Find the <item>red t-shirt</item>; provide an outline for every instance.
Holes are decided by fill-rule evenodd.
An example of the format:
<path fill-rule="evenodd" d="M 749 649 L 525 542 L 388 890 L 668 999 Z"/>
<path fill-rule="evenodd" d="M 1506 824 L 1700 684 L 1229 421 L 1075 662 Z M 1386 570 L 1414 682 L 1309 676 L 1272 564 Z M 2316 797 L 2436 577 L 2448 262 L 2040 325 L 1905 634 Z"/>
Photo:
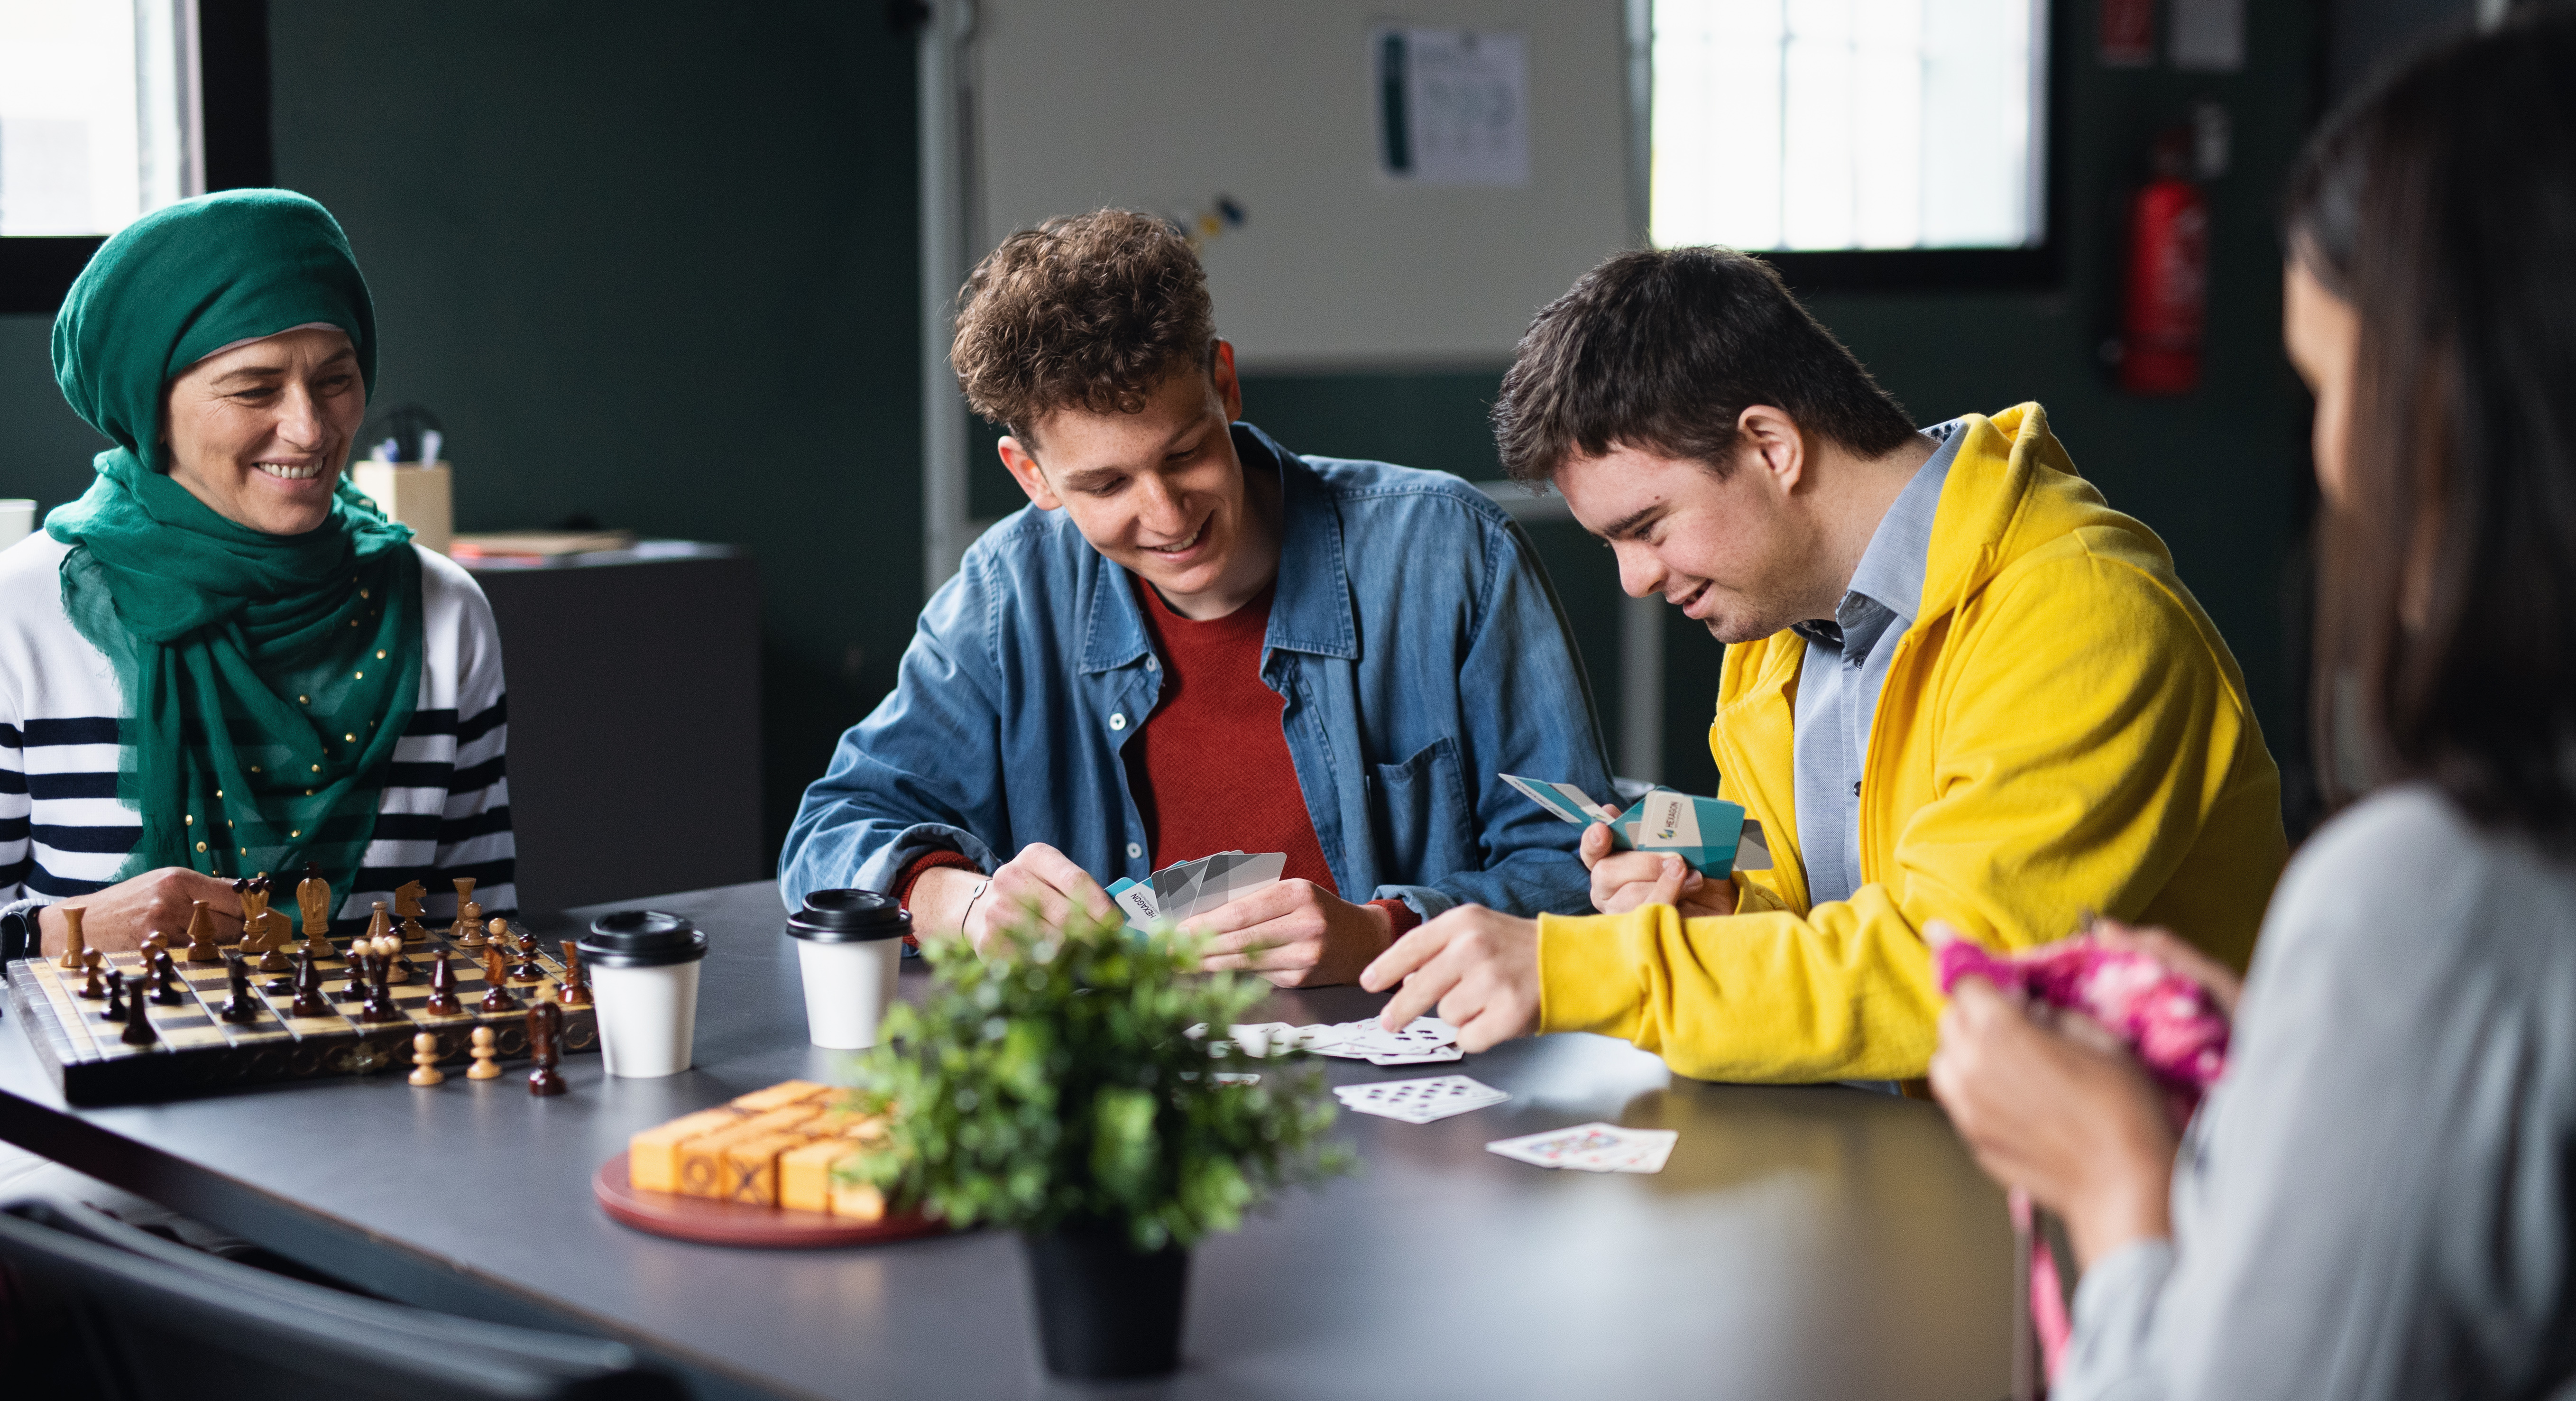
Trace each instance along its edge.
<path fill-rule="evenodd" d="M 1283 879 L 1301 878 L 1339 895 L 1303 797 L 1281 723 L 1285 701 L 1260 676 L 1261 649 L 1275 592 L 1275 582 L 1233 613 L 1219 619 L 1196 622 L 1173 611 L 1152 587 L 1130 575 L 1166 673 L 1157 706 L 1122 752 L 1148 836 L 1153 869 L 1230 850 L 1285 853 Z M 904 899 L 921 873 L 940 865 L 968 865 L 953 853 L 930 853 L 909 865 L 898 887 Z M 1391 900 L 1372 902 L 1387 910 L 1397 936 L 1419 923 L 1408 905 Z"/>

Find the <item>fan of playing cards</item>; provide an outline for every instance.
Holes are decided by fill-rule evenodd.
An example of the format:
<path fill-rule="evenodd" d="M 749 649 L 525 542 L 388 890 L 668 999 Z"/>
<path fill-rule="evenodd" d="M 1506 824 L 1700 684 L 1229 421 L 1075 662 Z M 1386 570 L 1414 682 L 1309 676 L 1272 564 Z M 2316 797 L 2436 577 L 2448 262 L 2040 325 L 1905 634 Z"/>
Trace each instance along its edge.
<path fill-rule="evenodd" d="M 1105 889 L 1125 914 L 1128 927 L 1142 931 L 1161 919 L 1180 923 L 1277 882 L 1284 867 L 1285 853 L 1250 854 L 1240 851 L 1230 851 L 1167 866 L 1140 883 L 1123 877 Z"/>
<path fill-rule="evenodd" d="M 1295 1026 L 1279 1022 L 1232 1025 L 1227 1031 L 1233 1045 L 1254 1058 L 1304 1051 L 1345 1059 L 1364 1059 L 1381 1066 L 1445 1062 L 1463 1058 L 1456 1044 L 1457 1028 L 1437 1018 L 1424 1015 L 1400 1031 L 1387 1032 L 1373 1019 L 1338 1024 Z"/>

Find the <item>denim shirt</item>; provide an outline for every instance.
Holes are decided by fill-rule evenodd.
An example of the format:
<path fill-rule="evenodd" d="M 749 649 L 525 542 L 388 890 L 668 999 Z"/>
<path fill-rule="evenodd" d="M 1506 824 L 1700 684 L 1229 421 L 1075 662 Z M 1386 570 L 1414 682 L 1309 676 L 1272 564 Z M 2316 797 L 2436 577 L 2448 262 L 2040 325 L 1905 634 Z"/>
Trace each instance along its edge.
<path fill-rule="evenodd" d="M 1245 423 L 1231 430 L 1245 471 L 1275 473 L 1281 488 L 1281 565 L 1261 657 L 1261 679 L 1285 700 L 1280 722 L 1307 809 L 1338 890 L 1346 900 L 1400 899 L 1426 918 L 1468 901 L 1519 914 L 1589 911 L 1588 876 L 1574 852 L 1580 834 L 1498 780 L 1500 771 L 1571 782 L 1605 798 L 1612 792 L 1604 746 L 1566 617 L 1524 537 L 1501 509 L 1457 477 L 1363 461 L 1297 457 Z M 893 692 L 842 738 L 825 775 L 808 789 L 781 853 L 781 895 L 794 908 L 812 890 L 848 886 L 891 892 L 911 862 L 934 850 L 958 851 L 987 873 L 1032 842 L 1053 845 L 1101 881 L 1146 877 L 1157 866 L 1121 754 L 1161 697 L 1162 667 L 1124 570 L 1097 553 L 1063 514 L 1027 507 L 988 529 L 923 611 Z"/>

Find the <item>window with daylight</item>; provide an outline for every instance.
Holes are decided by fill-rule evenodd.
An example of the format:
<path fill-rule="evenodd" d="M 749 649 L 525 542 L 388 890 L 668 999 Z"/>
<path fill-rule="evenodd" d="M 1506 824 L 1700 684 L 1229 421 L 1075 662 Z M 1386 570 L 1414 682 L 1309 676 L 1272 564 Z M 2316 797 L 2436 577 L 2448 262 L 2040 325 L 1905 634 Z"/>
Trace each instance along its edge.
<path fill-rule="evenodd" d="M 142 214 L 202 191 L 204 180 L 196 74 L 194 5 L 187 0 L 0 0 L 0 237 L 101 237 L 113 234 Z"/>
<path fill-rule="evenodd" d="M 2047 0 L 1651 0 L 1649 232 L 1657 247 L 1716 243 L 1768 255 L 1920 253 L 1939 250 L 2035 253 L 2049 242 Z"/>

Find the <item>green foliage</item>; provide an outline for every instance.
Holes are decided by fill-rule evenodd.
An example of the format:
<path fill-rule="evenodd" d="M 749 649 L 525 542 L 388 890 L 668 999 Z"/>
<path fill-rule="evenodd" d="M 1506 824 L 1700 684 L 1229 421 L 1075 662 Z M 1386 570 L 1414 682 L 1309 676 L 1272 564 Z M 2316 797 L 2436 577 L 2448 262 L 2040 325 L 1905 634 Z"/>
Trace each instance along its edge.
<path fill-rule="evenodd" d="M 862 1097 L 894 1107 L 889 1152 L 868 1155 L 852 1171 L 901 1207 L 921 1206 L 953 1222 L 1042 1231 L 1083 1218 L 1125 1223 L 1138 1250 L 1194 1244 L 1207 1233 L 1237 1229 L 1243 1212 L 1279 1189 L 1349 1170 L 1348 1151 L 1322 1140 L 1336 1112 L 1313 1067 L 1291 1060 L 1209 1056 L 1207 1041 L 1184 1034 L 1202 1023 L 1218 1038 L 1268 993 L 1260 979 L 1232 974 L 1199 975 L 1195 938 L 1167 930 L 1143 937 L 1076 913 L 1060 931 L 1027 917 L 980 955 L 961 938 L 924 945 L 936 981 L 924 1001 L 891 1008 L 880 1045 L 861 1060 Z M 1217 1072 L 1258 1071 L 1257 1084 L 1218 1084 Z"/>

